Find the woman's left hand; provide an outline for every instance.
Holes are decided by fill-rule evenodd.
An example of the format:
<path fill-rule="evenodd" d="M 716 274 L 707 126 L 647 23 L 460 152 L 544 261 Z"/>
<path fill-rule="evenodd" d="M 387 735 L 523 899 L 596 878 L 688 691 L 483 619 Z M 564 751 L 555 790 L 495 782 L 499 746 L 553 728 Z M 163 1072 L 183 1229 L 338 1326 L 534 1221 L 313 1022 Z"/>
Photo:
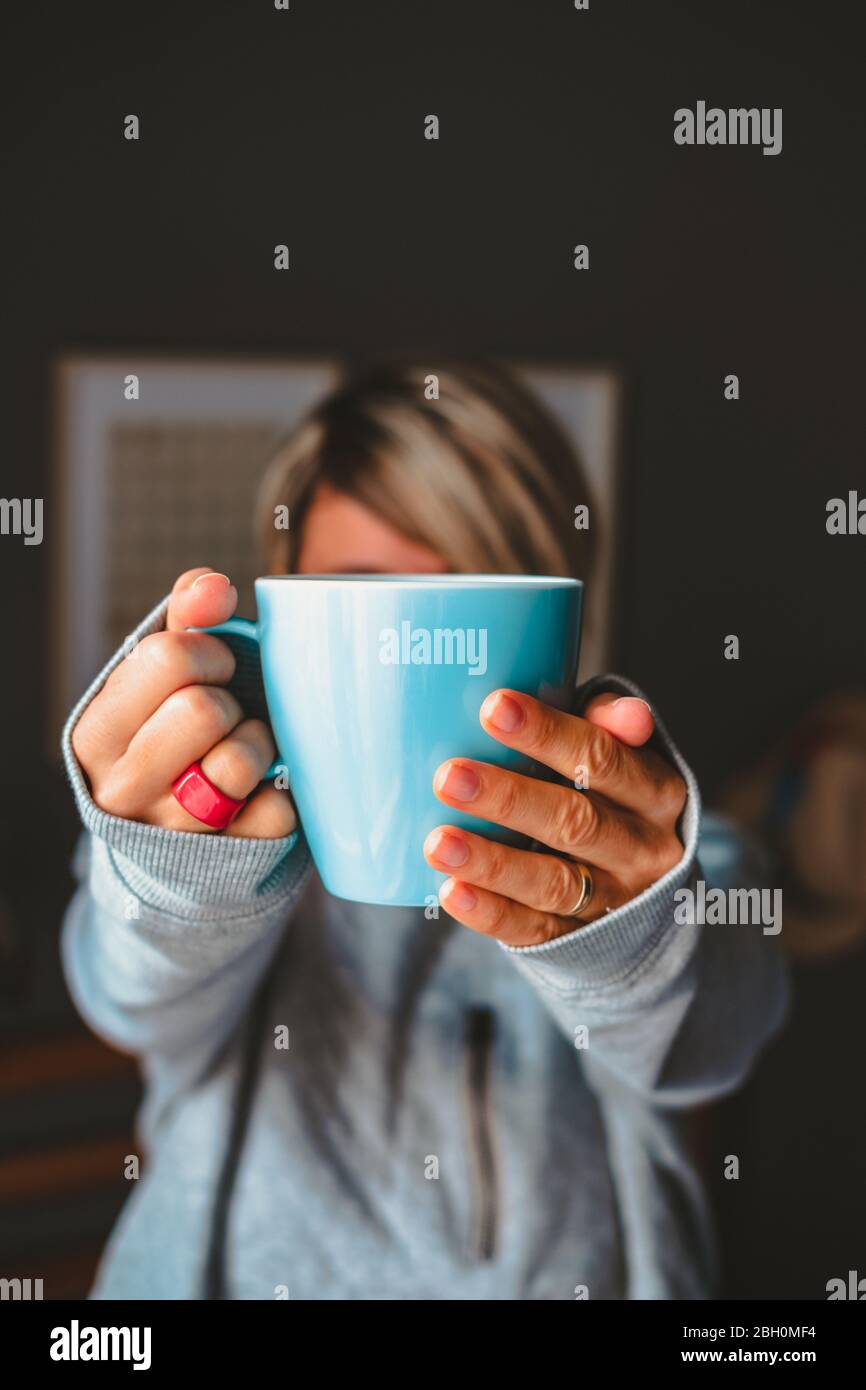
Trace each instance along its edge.
<path fill-rule="evenodd" d="M 675 829 L 686 800 L 686 785 L 675 769 L 654 750 L 642 748 L 654 731 L 652 712 L 643 700 L 606 693 L 596 697 L 580 717 L 561 712 L 515 690 L 496 690 L 485 699 L 479 718 L 490 736 L 554 770 L 570 783 L 567 787 L 460 757 L 443 762 L 434 776 L 434 792 L 444 804 L 521 833 L 567 857 L 513 848 L 451 825 L 437 826 L 425 840 L 424 853 L 429 866 L 451 875 L 440 889 L 440 900 L 449 914 L 471 929 L 517 947 L 545 943 L 624 905 L 659 879 L 682 858 L 683 848 Z M 585 895 L 580 864 L 590 869 L 593 889 L 584 909 L 574 916 L 573 909 Z"/>

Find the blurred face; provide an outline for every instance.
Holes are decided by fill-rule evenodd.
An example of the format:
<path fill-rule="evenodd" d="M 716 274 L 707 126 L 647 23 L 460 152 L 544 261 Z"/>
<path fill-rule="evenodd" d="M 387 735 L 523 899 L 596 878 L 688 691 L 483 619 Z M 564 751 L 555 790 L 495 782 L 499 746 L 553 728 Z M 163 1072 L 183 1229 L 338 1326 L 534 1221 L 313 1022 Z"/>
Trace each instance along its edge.
<path fill-rule="evenodd" d="M 305 518 L 297 569 L 300 574 L 333 573 L 445 573 L 447 568 L 445 561 L 433 550 L 407 538 L 356 500 L 325 485 L 319 485 Z"/>

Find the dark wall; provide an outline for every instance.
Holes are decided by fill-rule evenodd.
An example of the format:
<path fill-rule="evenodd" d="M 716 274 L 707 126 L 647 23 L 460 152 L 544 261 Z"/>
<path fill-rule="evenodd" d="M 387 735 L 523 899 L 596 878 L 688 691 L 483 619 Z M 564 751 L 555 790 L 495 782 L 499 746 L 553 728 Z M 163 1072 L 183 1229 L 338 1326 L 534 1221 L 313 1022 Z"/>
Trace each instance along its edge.
<path fill-rule="evenodd" d="M 650 691 L 710 792 L 725 771 L 760 748 L 817 693 L 865 680 L 862 606 L 866 538 L 826 535 L 825 502 L 866 483 L 862 453 L 863 177 L 862 61 L 852 4 L 594 0 L 583 14 L 567 0 L 439 0 L 435 3 L 293 0 L 286 14 L 266 0 L 181 4 L 19 7 L 7 49 L 15 96 L 2 133 L 12 152 L 5 177 L 7 300 L 2 494 L 46 496 L 46 545 L 2 541 L 3 638 L 9 663 L 3 682 L 5 821 L 3 872 L 13 895 L 50 915 L 66 889 L 64 856 L 74 831 L 59 782 L 42 761 L 51 514 L 49 362 L 66 347 L 371 354 L 402 349 L 612 361 L 629 384 L 617 664 Z M 673 110 L 701 99 L 722 106 L 783 107 L 784 152 L 773 159 L 756 148 L 679 148 L 673 142 Z M 138 145 L 122 139 L 122 117 L 135 111 L 143 123 Z M 292 272 L 273 271 L 272 246 L 290 244 Z M 592 269 L 575 273 L 570 248 L 588 242 Z M 740 634 L 741 661 L 723 660 L 723 636 Z M 741 401 L 723 400 L 723 375 L 740 375 Z M 439 143 L 422 138 L 428 112 L 442 119 Z"/>

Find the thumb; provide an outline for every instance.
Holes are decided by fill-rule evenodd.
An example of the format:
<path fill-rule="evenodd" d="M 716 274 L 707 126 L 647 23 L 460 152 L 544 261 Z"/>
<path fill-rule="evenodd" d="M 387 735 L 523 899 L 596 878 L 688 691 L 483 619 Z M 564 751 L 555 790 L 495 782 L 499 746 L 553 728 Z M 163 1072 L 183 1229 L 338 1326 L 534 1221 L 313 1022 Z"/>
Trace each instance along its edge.
<path fill-rule="evenodd" d="M 604 692 L 590 701 L 582 716 L 589 722 L 606 730 L 627 745 L 637 747 L 647 742 L 655 730 L 655 723 L 650 706 L 646 701 L 635 697 L 618 697 L 614 692 Z"/>
<path fill-rule="evenodd" d="M 207 627 L 226 621 L 234 613 L 237 603 L 237 590 L 226 575 L 202 567 L 188 571 L 179 578 L 173 588 L 169 604 L 166 625 L 169 630 L 180 631 L 190 627 Z"/>

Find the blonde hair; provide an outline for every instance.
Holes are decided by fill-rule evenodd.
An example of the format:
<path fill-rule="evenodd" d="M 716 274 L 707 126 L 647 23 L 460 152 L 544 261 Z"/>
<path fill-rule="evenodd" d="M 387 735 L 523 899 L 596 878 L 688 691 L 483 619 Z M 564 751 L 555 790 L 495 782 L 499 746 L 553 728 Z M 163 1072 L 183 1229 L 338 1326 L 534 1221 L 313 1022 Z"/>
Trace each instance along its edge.
<path fill-rule="evenodd" d="M 591 503 L 580 463 L 564 432 L 535 396 L 501 365 L 479 362 L 446 364 L 436 368 L 438 399 L 426 398 L 431 365 L 399 360 L 351 372 L 298 426 L 277 453 L 265 476 L 259 499 L 259 522 L 266 566 L 271 573 L 291 573 L 296 569 L 305 515 L 319 484 L 326 484 L 360 502 L 408 538 L 436 550 L 453 572 L 546 574 L 587 578 L 594 556 L 595 530 L 574 528 L 574 506 Z M 290 528 L 278 529 L 274 523 L 276 507 L 288 508 Z"/>

